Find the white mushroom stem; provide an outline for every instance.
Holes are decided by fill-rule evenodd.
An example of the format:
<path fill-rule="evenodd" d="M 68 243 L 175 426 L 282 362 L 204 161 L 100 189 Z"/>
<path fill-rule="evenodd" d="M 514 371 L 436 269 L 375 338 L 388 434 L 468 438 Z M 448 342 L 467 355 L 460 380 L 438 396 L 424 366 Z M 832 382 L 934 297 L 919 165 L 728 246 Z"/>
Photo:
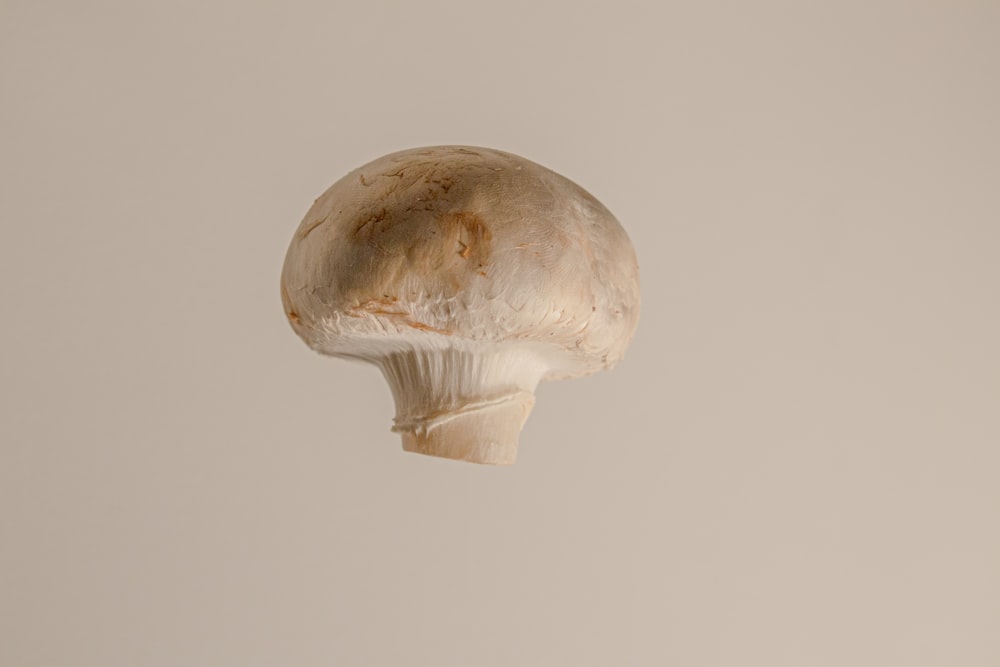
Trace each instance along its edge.
<path fill-rule="evenodd" d="M 416 349 L 392 352 L 377 361 L 392 391 L 396 406 L 394 431 L 401 434 L 404 450 L 435 456 L 486 464 L 513 464 L 516 459 L 519 433 L 533 406 L 535 387 L 550 368 L 545 357 L 529 345 L 500 344 L 472 351 L 450 348 Z"/>

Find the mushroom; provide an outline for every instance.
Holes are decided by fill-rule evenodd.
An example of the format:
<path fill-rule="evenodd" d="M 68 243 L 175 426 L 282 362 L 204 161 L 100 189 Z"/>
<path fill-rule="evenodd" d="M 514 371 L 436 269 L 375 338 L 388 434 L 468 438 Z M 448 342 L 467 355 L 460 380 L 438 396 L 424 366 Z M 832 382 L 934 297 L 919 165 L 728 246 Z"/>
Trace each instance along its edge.
<path fill-rule="evenodd" d="M 636 326 L 639 310 L 638 268 L 633 248 L 622 226 L 598 200 L 569 179 L 524 158 L 494 149 L 460 146 L 436 146 L 401 151 L 381 157 L 341 178 L 316 200 L 291 240 L 282 272 L 281 291 L 285 313 L 295 332 L 317 353 L 377 364 L 391 388 L 397 410 L 392 430 L 401 434 L 405 451 L 487 464 L 512 464 L 515 460 L 519 433 L 533 405 L 538 382 L 582 376 L 613 366 L 623 355 Z"/>

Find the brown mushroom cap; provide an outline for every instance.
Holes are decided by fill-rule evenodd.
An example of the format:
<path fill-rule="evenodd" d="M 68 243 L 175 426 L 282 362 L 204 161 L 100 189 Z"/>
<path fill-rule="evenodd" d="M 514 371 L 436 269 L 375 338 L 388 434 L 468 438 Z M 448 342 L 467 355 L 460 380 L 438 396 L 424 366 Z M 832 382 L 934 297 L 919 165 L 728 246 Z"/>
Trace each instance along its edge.
<path fill-rule="evenodd" d="M 330 355 L 370 359 L 423 344 L 473 349 L 476 344 L 526 343 L 536 347 L 549 364 L 541 379 L 580 376 L 612 365 L 621 358 L 635 328 L 639 303 L 638 268 L 632 245 L 620 224 L 601 203 L 577 184 L 529 160 L 491 148 L 440 146 L 406 150 L 381 157 L 340 179 L 315 201 L 290 243 L 282 276 L 282 295 L 286 314 L 296 332 L 315 350 Z"/>

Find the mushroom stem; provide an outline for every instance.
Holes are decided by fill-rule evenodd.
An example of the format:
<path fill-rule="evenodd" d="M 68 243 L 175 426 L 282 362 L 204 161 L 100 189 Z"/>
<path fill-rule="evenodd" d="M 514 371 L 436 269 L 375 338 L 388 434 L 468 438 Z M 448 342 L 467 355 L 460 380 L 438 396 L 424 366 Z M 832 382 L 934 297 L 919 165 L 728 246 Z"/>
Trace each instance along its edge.
<path fill-rule="evenodd" d="M 434 456 L 494 465 L 513 464 L 516 459 L 519 433 L 534 404 L 534 390 L 548 368 L 543 357 L 525 346 L 509 344 L 473 352 L 453 348 L 417 349 L 391 353 L 379 359 L 379 365 L 393 393 L 396 409 L 393 431 L 401 434 L 403 450 Z"/>

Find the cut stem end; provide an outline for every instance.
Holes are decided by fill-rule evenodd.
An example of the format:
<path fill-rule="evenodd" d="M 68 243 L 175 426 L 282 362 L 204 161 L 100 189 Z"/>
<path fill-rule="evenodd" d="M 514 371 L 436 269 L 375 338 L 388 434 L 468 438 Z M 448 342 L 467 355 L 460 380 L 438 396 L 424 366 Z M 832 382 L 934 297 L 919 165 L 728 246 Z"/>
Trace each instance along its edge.
<path fill-rule="evenodd" d="M 403 450 L 410 452 L 482 464 L 499 465 L 509 465 L 515 463 L 517 454 L 519 433 L 533 406 L 533 396 L 527 392 L 520 392 L 499 400 L 487 401 L 416 423 L 395 426 L 393 430 L 401 433 Z"/>

